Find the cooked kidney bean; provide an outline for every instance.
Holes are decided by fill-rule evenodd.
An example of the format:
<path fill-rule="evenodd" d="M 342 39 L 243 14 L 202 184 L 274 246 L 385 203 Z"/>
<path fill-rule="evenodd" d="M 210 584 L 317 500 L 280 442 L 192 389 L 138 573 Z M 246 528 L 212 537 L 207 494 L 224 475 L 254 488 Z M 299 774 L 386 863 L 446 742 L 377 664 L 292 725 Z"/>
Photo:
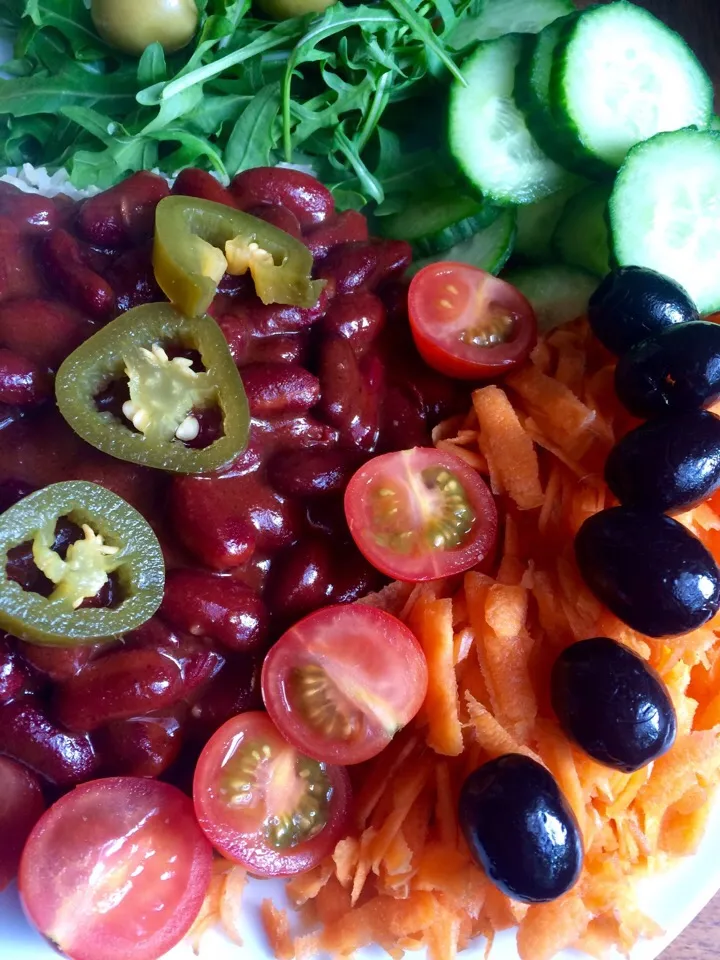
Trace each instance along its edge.
<path fill-rule="evenodd" d="M 321 262 L 316 272 L 318 277 L 335 281 L 337 295 L 349 294 L 373 287 L 380 265 L 380 259 L 377 246 L 370 242 L 357 241 L 336 245 Z"/>
<path fill-rule="evenodd" d="M 287 364 L 298 364 L 302 367 L 308 360 L 308 333 L 302 332 L 294 335 L 251 338 L 248 343 L 247 362 L 260 363 Z"/>
<path fill-rule="evenodd" d="M 330 304 L 326 313 L 321 322 L 323 332 L 330 336 L 339 336 L 349 341 L 357 357 L 362 358 L 385 325 L 385 309 L 381 299 L 372 293 L 360 291 L 353 294 L 336 297 Z"/>
<path fill-rule="evenodd" d="M 310 250 L 316 260 L 325 257 L 332 248 L 341 244 L 357 241 L 365 241 L 369 239 L 369 232 L 366 218 L 357 211 L 348 210 L 329 218 L 323 223 L 309 230 L 304 239 L 305 244 Z"/>
<path fill-rule="evenodd" d="M 260 689 L 260 672 L 263 658 L 242 654 L 234 654 L 226 663 L 192 707 L 189 714 L 187 728 L 187 736 L 202 743 L 230 718 L 248 710 L 262 709 L 262 699 Z"/>
<path fill-rule="evenodd" d="M 0 706 L 0 753 L 24 764 L 49 782 L 60 787 L 70 787 L 92 778 L 97 769 L 97 759 L 92 742 L 86 734 L 69 733 L 54 723 L 37 703 L 31 697 Z"/>
<path fill-rule="evenodd" d="M 42 287 L 39 271 L 28 242 L 23 240 L 19 227 L 9 217 L 0 217 L 0 301 L 36 295 Z"/>
<path fill-rule="evenodd" d="M 337 568 L 330 541 L 325 537 L 313 536 L 304 539 L 281 554 L 273 566 L 266 588 L 266 595 L 269 607 L 284 622 L 295 620 L 328 603 L 333 587 L 333 581 Z"/>
<path fill-rule="evenodd" d="M 164 178 L 144 170 L 132 175 L 114 187 L 84 201 L 77 212 L 77 228 L 81 238 L 98 247 L 117 248 L 135 244 L 151 237 L 153 233 L 155 209 L 159 201 L 171 192 Z"/>
<path fill-rule="evenodd" d="M 235 198 L 219 181 L 208 172 L 194 168 L 188 168 L 180 172 L 176 179 L 172 189 L 173 194 L 188 196 L 236 207 Z"/>
<path fill-rule="evenodd" d="M 387 581 L 360 553 L 352 543 L 347 543 L 336 549 L 335 567 L 337 571 L 329 599 L 330 603 L 353 603 L 370 592 L 380 589 Z"/>
<path fill-rule="evenodd" d="M 171 506 L 174 525 L 186 547 L 202 561 L 217 569 L 227 569 L 246 563 L 255 547 L 271 553 L 296 541 L 302 521 L 301 512 L 296 504 L 272 490 L 254 474 L 207 479 L 185 477 L 173 479 Z"/>
<path fill-rule="evenodd" d="M 335 541 L 345 541 L 348 536 L 348 531 L 342 495 L 337 494 L 325 497 L 309 498 L 306 504 L 306 519 L 309 526 L 313 531 L 327 535 Z"/>
<path fill-rule="evenodd" d="M 168 574 L 163 602 L 161 608 L 161 616 L 170 624 L 195 636 L 207 637 L 232 650 L 249 652 L 261 646 L 266 639 L 269 619 L 268 611 L 260 597 L 242 583 L 229 577 L 223 577 L 196 570 L 174 570 Z"/>
<path fill-rule="evenodd" d="M 147 247 L 139 247 L 124 253 L 114 261 L 109 272 L 109 276 L 116 295 L 117 309 L 123 312 L 144 304 L 162 301 L 166 299 L 155 279 L 151 256 L 151 249 Z"/>
<path fill-rule="evenodd" d="M 65 305 L 39 299 L 16 299 L 0 305 L 0 344 L 40 366 L 55 370 L 66 356 L 97 329 L 95 325 Z"/>
<path fill-rule="evenodd" d="M 60 214 L 53 200 L 36 194 L 27 193 L 9 183 L 1 182 L 0 187 L 0 216 L 9 218 L 18 228 L 22 235 L 33 237 L 48 233 L 60 225 Z"/>
<path fill-rule="evenodd" d="M 380 371 L 379 364 L 368 365 L 363 370 L 348 340 L 334 336 L 324 341 L 320 349 L 319 370 L 321 389 L 321 399 L 320 408 L 327 420 L 340 430 L 342 442 L 371 453 L 376 446 L 379 430 L 380 393 L 377 375 Z"/>
<path fill-rule="evenodd" d="M 280 229 L 296 238 L 301 238 L 302 232 L 300 224 L 297 217 L 291 210 L 286 207 L 275 204 L 261 204 L 247 209 L 246 212 Z"/>
<path fill-rule="evenodd" d="M 80 250 L 83 262 L 89 268 L 105 278 L 112 265 L 119 255 L 117 250 L 107 250 L 90 246 L 86 244 L 80 247 Z"/>
<path fill-rule="evenodd" d="M 401 276 L 410 265 L 412 261 L 412 248 L 406 241 L 398 240 L 374 240 L 373 242 L 379 261 L 378 272 L 374 279 L 377 285 Z"/>
<path fill-rule="evenodd" d="M 324 315 L 335 293 L 335 285 L 333 280 L 329 279 L 319 298 L 318 302 L 313 308 L 300 308 L 295 306 L 278 304 L 265 305 L 256 299 L 248 303 L 237 304 L 230 315 L 246 326 L 253 337 L 262 338 L 297 333 L 310 327 Z M 227 312 L 217 313 L 213 310 L 212 314 L 223 318 L 227 317 Z"/>
<path fill-rule="evenodd" d="M 337 449 L 312 449 L 308 450 L 284 450 L 277 453 L 269 462 L 267 468 L 268 479 L 274 488 L 284 495 L 292 497 L 324 497 L 343 492 L 349 480 L 360 464 L 360 459 L 352 451 Z"/>
<path fill-rule="evenodd" d="M 171 653 L 179 650 L 182 645 L 181 637 L 168 626 L 159 616 L 155 615 L 138 628 L 125 635 L 121 641 L 124 649 L 147 649 L 154 650 L 163 649 Z"/>
<path fill-rule="evenodd" d="M 396 379 L 398 385 L 402 386 L 410 396 L 415 395 L 423 408 L 429 429 L 453 415 L 463 412 L 467 404 L 467 394 L 461 383 L 434 371 L 429 370 L 418 361 L 414 364 L 408 361 L 403 370 L 397 372 Z"/>
<path fill-rule="evenodd" d="M 245 366 L 240 370 L 252 415 L 259 418 L 307 411 L 318 402 L 320 395 L 320 385 L 318 379 L 302 367 L 295 365 L 275 363 L 254 363 Z M 0 359 L 0 397 L 2 384 L 2 368 Z"/>
<path fill-rule="evenodd" d="M 59 720 L 69 730 L 80 732 L 91 731 L 112 720 L 121 720 L 171 706 L 211 677 L 222 661 L 213 651 L 199 649 L 191 655 L 171 654 L 165 651 L 139 650 L 119 650 L 90 663 L 78 674 L 61 685 L 56 696 L 56 712 Z"/>
<path fill-rule="evenodd" d="M 319 265 L 316 272 L 318 277 L 335 279 L 337 294 L 347 294 L 363 289 L 373 290 L 385 282 L 401 274 L 410 264 L 412 257 L 411 247 L 403 241 L 385 240 L 370 240 L 349 242 L 333 247 Z"/>
<path fill-rule="evenodd" d="M 238 315 L 226 314 L 216 318 L 218 324 L 221 329 L 226 340 L 232 357 L 237 366 L 249 361 L 249 353 L 251 338 L 251 332 L 248 325 Z"/>
<path fill-rule="evenodd" d="M 102 648 L 103 644 L 63 647 L 41 646 L 18 641 L 18 649 L 24 659 L 38 671 L 54 682 L 63 682 L 75 676 Z"/>
<path fill-rule="evenodd" d="M 328 448 L 337 445 L 340 435 L 338 429 L 310 416 L 289 414 L 283 417 L 275 417 L 270 420 L 255 420 L 252 425 L 258 433 L 263 432 L 265 436 L 265 454 L 269 456 L 278 449 L 296 450 L 301 449 L 306 450 L 319 447 Z"/>
<path fill-rule="evenodd" d="M 2 789 L 0 796 L 0 836 L 2 840 L 0 847 L 0 893 L 15 878 L 27 838 L 44 811 L 46 806 L 39 780 L 28 768 L 6 757 L 0 757 L 0 782 Z"/>
<path fill-rule="evenodd" d="M 51 284 L 61 292 L 71 304 L 92 319 L 102 322 L 109 320 L 115 310 L 115 295 L 109 283 L 85 264 L 78 242 L 71 234 L 61 229 L 53 232 L 43 245 L 44 258 Z"/>
<path fill-rule="evenodd" d="M 125 776 L 155 778 L 161 776 L 175 761 L 179 755 L 183 739 L 183 718 L 186 708 L 180 710 L 159 712 L 145 716 L 111 722 L 98 731 L 94 737 L 96 748 L 101 759 L 103 776 Z"/>
<path fill-rule="evenodd" d="M 37 675 L 23 660 L 17 648 L 17 641 L 0 633 L 0 704 L 8 703 L 23 696 L 35 693 L 39 690 L 41 685 Z"/>
<path fill-rule="evenodd" d="M 0 348 L 0 402 L 22 406 L 31 406 L 46 401 L 52 394 L 52 382 L 48 373 L 33 362 L 22 357 L 11 350 Z"/>
<path fill-rule="evenodd" d="M 192 478 L 174 481 L 171 490 L 171 511 L 175 524 L 175 528 L 183 544 L 200 562 L 215 570 L 228 570 L 245 564 L 254 553 L 256 545 L 256 534 L 250 522 L 240 515 L 233 516 L 222 502 L 216 502 L 214 496 L 202 496 L 197 501 L 195 485 L 198 481 Z"/>
<path fill-rule="evenodd" d="M 397 386 L 388 386 L 385 391 L 381 411 L 379 450 L 386 452 L 418 446 L 433 446 L 425 415 L 424 405 L 416 392 Z"/>
<path fill-rule="evenodd" d="M 334 211 L 334 201 L 329 190 L 308 174 L 297 170 L 278 167 L 260 167 L 241 172 L 231 181 L 230 190 L 241 209 L 247 210 L 260 204 L 275 204 L 285 207 L 294 214 L 303 229 L 325 221 Z"/>

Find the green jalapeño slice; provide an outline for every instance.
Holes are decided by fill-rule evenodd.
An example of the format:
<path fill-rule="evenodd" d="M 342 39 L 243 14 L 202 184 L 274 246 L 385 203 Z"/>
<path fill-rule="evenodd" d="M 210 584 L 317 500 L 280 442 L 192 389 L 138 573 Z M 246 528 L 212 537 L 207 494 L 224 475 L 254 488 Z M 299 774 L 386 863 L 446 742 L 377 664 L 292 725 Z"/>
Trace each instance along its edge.
<path fill-rule="evenodd" d="M 249 425 L 248 405 L 242 382 L 220 327 L 208 316 L 188 319 L 168 304 L 143 305 L 120 316 L 76 349 L 62 364 L 56 378 L 56 398 L 61 413 L 75 432 L 93 446 L 114 457 L 160 469 L 193 475 L 215 470 L 230 463 L 246 447 Z M 220 436 L 205 447 L 191 446 L 200 435 L 200 417 L 207 412 L 216 412 L 222 425 Z M 97 399 L 117 386 L 121 401 L 118 410 L 102 409 Z"/>
<path fill-rule="evenodd" d="M 0 627 L 15 636 L 36 644 L 73 645 L 115 638 L 142 625 L 155 613 L 161 603 L 164 587 L 164 562 L 161 547 L 152 529 L 144 518 L 122 498 L 101 486 L 85 481 L 56 483 L 28 496 L 0 515 Z M 25 588 L 8 575 L 9 554 L 14 548 L 31 543 L 33 561 L 49 584 L 48 595 Z M 84 603 L 97 595 L 111 577 L 116 580 L 119 601 L 112 607 L 84 607 Z M 64 551 L 55 548 L 57 522 L 62 519 L 75 524 L 82 535 Z"/>
<path fill-rule="evenodd" d="M 170 301 L 186 315 L 196 317 L 205 313 L 214 297 L 221 278 L 227 272 L 235 276 L 250 272 L 258 295 L 264 304 L 279 303 L 308 308 L 316 304 L 325 282 L 311 279 L 313 256 L 301 241 L 258 218 L 225 205 L 190 197 L 172 196 L 161 200 L 156 211 L 153 264 L 157 282 Z"/>

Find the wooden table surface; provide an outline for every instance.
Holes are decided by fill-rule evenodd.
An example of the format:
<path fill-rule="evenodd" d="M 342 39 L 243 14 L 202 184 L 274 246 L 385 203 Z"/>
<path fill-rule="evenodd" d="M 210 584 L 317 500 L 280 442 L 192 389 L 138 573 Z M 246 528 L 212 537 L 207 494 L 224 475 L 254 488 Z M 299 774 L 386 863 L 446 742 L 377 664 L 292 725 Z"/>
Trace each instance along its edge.
<path fill-rule="evenodd" d="M 662 960 L 716 960 L 720 954 L 720 893 L 714 899 L 696 919 L 662 954 Z"/>

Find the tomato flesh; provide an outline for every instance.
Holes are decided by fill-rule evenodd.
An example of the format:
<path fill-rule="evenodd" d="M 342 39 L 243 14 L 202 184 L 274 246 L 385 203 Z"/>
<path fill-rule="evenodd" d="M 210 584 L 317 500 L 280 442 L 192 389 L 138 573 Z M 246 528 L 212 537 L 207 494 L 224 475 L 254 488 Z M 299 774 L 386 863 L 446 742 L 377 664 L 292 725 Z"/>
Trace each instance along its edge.
<path fill-rule="evenodd" d="M 184 938 L 201 908 L 211 877 L 212 850 L 195 821 L 192 802 L 173 786 L 155 781 L 128 777 L 93 781 L 74 789 L 46 812 L 34 828 L 25 847 L 20 867 L 19 886 L 26 913 L 42 933 L 74 960 L 155 960 Z"/>
<path fill-rule="evenodd" d="M 361 603 L 328 607 L 309 615 L 284 634 L 267 655 L 262 671 L 262 690 L 267 710 L 282 734 L 299 749 L 320 760 L 348 765 L 362 762 L 380 753 L 396 733 L 416 715 L 425 697 L 428 682 L 427 663 L 414 635 L 400 620 L 379 609 Z"/>
<path fill-rule="evenodd" d="M 409 316 L 412 333 L 419 351 L 426 363 L 444 374 L 461 379 L 485 379 L 501 375 L 524 361 L 537 341 L 537 321 L 531 305 L 523 295 L 510 284 L 484 271 L 466 264 L 450 262 L 442 262 L 423 267 L 412 280 L 408 295 Z"/>
<path fill-rule="evenodd" d="M 283 876 L 303 872 L 313 867 L 331 851 L 348 829 L 350 810 L 350 783 L 346 771 L 340 767 L 323 764 L 301 754 L 282 737 L 266 713 L 254 711 L 232 718 L 217 731 L 202 751 L 195 772 L 193 794 L 198 822 L 212 844 L 227 858 L 241 864 L 258 876 Z"/>
<path fill-rule="evenodd" d="M 45 803 L 39 782 L 34 773 L 18 763 L 6 757 L 0 757 L 0 839 L 0 892 L 15 878 L 25 842 L 28 836 L 45 809 Z"/>
<path fill-rule="evenodd" d="M 486 558 L 494 548 L 497 534 L 497 512 L 492 495 L 480 475 L 457 456 L 430 448 L 415 448 L 376 457 L 357 470 L 346 489 L 345 508 L 349 528 L 355 542 L 368 561 L 385 574 L 399 580 L 417 582 L 441 578 L 470 569 Z"/>

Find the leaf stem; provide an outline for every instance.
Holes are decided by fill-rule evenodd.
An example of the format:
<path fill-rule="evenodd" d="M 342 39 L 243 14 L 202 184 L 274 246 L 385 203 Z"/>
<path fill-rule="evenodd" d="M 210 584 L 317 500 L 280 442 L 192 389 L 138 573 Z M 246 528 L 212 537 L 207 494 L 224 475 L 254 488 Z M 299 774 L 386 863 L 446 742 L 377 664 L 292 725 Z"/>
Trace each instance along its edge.
<path fill-rule="evenodd" d="M 390 99 L 390 94 L 389 90 L 393 77 L 392 71 L 387 71 L 380 77 L 372 101 L 371 106 L 357 135 L 356 142 L 358 151 L 362 151 L 372 135 Z"/>
<path fill-rule="evenodd" d="M 226 70 L 256 56 L 281 45 L 289 40 L 285 33 L 279 36 L 269 33 L 252 41 L 246 46 L 199 68 L 183 76 L 171 81 L 163 88 L 160 99 L 166 100 L 175 95 L 196 84 L 204 82 L 222 73 Z"/>
<path fill-rule="evenodd" d="M 427 20 L 423 19 L 405 0 L 387 0 L 388 4 L 395 10 L 400 18 L 405 22 L 412 33 L 420 40 L 430 47 L 447 69 L 463 86 L 467 85 L 463 74 L 445 49 L 442 43 L 435 34 Z"/>

